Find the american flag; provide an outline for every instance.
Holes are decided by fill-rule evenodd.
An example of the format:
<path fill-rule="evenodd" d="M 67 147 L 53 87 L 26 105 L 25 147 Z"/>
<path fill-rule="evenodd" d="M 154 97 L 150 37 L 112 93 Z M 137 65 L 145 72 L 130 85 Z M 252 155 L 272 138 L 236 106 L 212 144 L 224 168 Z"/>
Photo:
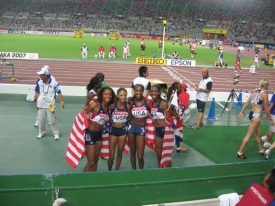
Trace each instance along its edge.
<path fill-rule="evenodd" d="M 163 145 L 161 161 L 160 168 L 164 167 L 165 166 L 171 162 L 172 153 L 174 148 L 175 142 L 175 135 L 179 135 L 179 137 L 182 137 L 183 131 L 182 126 L 183 120 L 179 120 L 177 121 L 174 117 L 170 116 L 172 117 L 166 118 L 165 125 L 165 132 L 163 141 Z M 152 117 L 147 117 L 146 126 L 146 137 L 145 144 L 155 152 L 155 146 L 154 142 L 155 134 L 154 124 L 151 118 Z"/>
<path fill-rule="evenodd" d="M 170 118 L 170 122 L 173 124 L 171 126 L 174 130 L 175 138 L 180 138 L 182 141 L 183 131 L 183 118 L 184 112 L 186 108 L 186 106 L 180 104 L 179 100 L 177 96 L 177 93 L 175 92 L 171 98 L 172 100 L 170 101 L 169 108 L 172 104 L 177 111 L 177 112 L 180 117 L 179 121 L 174 118 L 173 122 Z"/>
<path fill-rule="evenodd" d="M 103 127 L 102 134 L 102 145 L 101 149 L 100 156 L 108 157 L 109 155 L 109 139 L 110 125 L 110 121 L 108 121 L 108 123 L 107 121 Z"/>
<path fill-rule="evenodd" d="M 155 153 L 155 147 L 154 143 L 155 133 L 154 123 L 151 116 L 152 115 L 148 115 L 146 120 L 145 133 L 145 145 L 152 149 Z"/>
<path fill-rule="evenodd" d="M 111 125 L 110 121 L 108 122 L 103 126 L 102 137 L 102 146 L 100 154 L 100 156 L 108 157 L 109 155 L 109 139 L 110 127 L 110 123 Z M 126 142 L 124 148 L 124 153 L 127 154 L 129 153 L 130 149 L 128 139 L 128 137 L 126 137 Z"/>
<path fill-rule="evenodd" d="M 163 141 L 162 158 L 161 156 L 160 168 L 162 168 L 168 164 L 171 163 L 172 154 L 174 147 L 175 142 L 174 133 L 174 129 L 172 128 L 172 124 L 167 121 L 166 120 L 165 128 L 165 132 Z"/>
<path fill-rule="evenodd" d="M 84 156 L 85 152 L 85 138 L 84 140 L 85 134 L 85 129 L 88 127 L 89 123 L 87 117 L 81 112 L 77 114 L 74 120 L 73 125 L 70 136 L 66 154 L 66 160 L 68 164 L 74 168 L 76 168 L 79 163 L 81 158 Z"/>

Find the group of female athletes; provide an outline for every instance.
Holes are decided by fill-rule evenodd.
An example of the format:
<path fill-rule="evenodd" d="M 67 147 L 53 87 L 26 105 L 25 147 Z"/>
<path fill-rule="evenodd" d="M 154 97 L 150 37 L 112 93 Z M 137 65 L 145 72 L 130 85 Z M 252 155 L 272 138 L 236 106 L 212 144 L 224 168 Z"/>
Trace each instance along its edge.
<path fill-rule="evenodd" d="M 140 84 L 135 85 L 134 90 L 134 95 L 127 98 L 127 90 L 124 88 L 119 88 L 116 95 L 111 87 L 101 87 L 101 80 L 96 77 L 92 77 L 87 87 L 87 98 L 86 105 L 82 112 L 89 118 L 89 125 L 86 130 L 85 139 L 85 146 L 87 162 L 84 168 L 84 172 L 97 171 L 97 163 L 99 159 L 102 146 L 102 133 L 109 132 L 109 147 L 108 170 L 112 170 L 116 148 L 117 146 L 117 153 L 115 170 L 119 170 L 122 160 L 122 154 L 127 143 L 130 149 L 130 160 L 132 169 L 136 169 L 136 162 L 138 162 L 139 169 L 144 169 L 144 163 L 145 137 L 146 133 L 145 128 L 148 118 L 151 118 L 154 126 L 154 145 L 156 153 L 158 165 L 160 167 L 165 129 L 166 124 L 171 123 L 176 119 L 180 119 L 181 115 L 178 108 L 172 105 L 169 107 L 167 101 L 161 98 L 161 88 L 157 85 L 153 85 L 150 91 L 151 99 L 144 97 L 144 86 Z M 168 97 L 171 97 L 173 92 L 182 93 L 182 86 L 179 82 L 175 82 L 168 90 Z M 164 166 L 171 167 L 171 161 Z M 179 104 L 180 107 L 184 105 Z"/>

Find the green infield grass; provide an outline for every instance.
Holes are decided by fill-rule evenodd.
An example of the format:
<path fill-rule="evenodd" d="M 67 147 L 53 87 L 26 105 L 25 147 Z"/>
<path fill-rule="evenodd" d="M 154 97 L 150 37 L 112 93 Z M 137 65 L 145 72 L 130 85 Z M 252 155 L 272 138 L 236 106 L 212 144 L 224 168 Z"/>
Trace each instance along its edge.
<path fill-rule="evenodd" d="M 126 59 L 122 59 L 122 49 L 127 39 L 111 40 L 107 38 L 91 37 L 79 38 L 75 38 L 67 36 L 56 36 L 34 35 L 10 34 L 11 35 L 3 34 L 0 37 L 0 52 L 14 52 L 37 53 L 39 54 L 39 58 L 52 58 L 75 59 L 81 59 L 81 46 L 85 43 L 89 49 L 88 60 L 94 59 L 100 45 L 101 43 L 105 48 L 105 61 L 108 57 L 108 52 L 111 45 L 115 44 L 118 50 L 118 55 L 117 59 L 127 61 L 135 61 L 135 57 L 142 57 L 140 47 L 141 40 L 134 39 L 130 39 L 130 50 L 131 56 Z M 217 59 L 218 50 L 213 50 L 208 47 L 196 46 L 196 52 L 197 54 L 194 59 L 197 65 L 214 65 L 214 63 Z M 189 45 L 180 46 L 178 43 L 174 43 L 171 41 L 165 41 L 164 47 L 171 56 L 175 50 L 179 52 L 179 56 L 186 60 L 194 60 L 190 56 Z M 158 49 L 157 40 L 146 40 L 145 58 L 151 58 L 153 54 L 156 54 L 157 58 L 160 58 L 162 51 Z M 231 54 L 226 52 L 224 54 L 224 61 L 229 67 L 233 67 L 235 62 L 235 54 Z M 242 67 L 250 67 L 253 61 L 250 57 L 242 57 Z M 261 68 L 271 68 L 270 65 L 261 65 Z"/>

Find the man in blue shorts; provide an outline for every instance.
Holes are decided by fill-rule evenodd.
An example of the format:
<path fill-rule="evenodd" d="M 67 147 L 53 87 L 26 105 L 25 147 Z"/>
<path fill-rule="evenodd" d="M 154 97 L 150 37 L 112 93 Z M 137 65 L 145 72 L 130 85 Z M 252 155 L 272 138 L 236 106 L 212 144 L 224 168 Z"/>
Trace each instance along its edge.
<path fill-rule="evenodd" d="M 197 109 L 199 113 L 198 120 L 194 124 L 192 127 L 192 129 L 199 129 L 203 122 L 203 119 L 205 106 L 212 88 L 213 81 L 209 75 L 209 72 L 207 68 L 203 68 L 202 71 L 202 77 L 203 77 L 199 85 L 196 85 L 195 89 L 197 92 L 196 97 Z"/>

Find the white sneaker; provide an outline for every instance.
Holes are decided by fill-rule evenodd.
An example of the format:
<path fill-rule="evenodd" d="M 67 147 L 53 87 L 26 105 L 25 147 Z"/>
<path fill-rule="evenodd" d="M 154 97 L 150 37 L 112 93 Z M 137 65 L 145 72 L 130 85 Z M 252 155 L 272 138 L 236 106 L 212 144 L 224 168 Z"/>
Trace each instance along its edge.
<path fill-rule="evenodd" d="M 54 135 L 55 140 L 58 140 L 59 139 L 59 135 L 57 134 Z"/>
<path fill-rule="evenodd" d="M 266 142 L 263 144 L 263 147 L 268 148 L 272 145 L 270 144 L 272 143 Z"/>
<path fill-rule="evenodd" d="M 45 133 L 39 133 L 37 136 L 38 140 L 39 139 L 45 136 Z"/>
<path fill-rule="evenodd" d="M 35 122 L 34 126 L 37 127 L 39 126 L 39 122 Z"/>
<path fill-rule="evenodd" d="M 267 136 L 262 136 L 261 138 L 263 142 L 266 142 L 267 140 Z"/>
<path fill-rule="evenodd" d="M 271 151 L 267 150 L 265 152 L 265 159 L 267 160 L 269 158 L 270 152 Z"/>

